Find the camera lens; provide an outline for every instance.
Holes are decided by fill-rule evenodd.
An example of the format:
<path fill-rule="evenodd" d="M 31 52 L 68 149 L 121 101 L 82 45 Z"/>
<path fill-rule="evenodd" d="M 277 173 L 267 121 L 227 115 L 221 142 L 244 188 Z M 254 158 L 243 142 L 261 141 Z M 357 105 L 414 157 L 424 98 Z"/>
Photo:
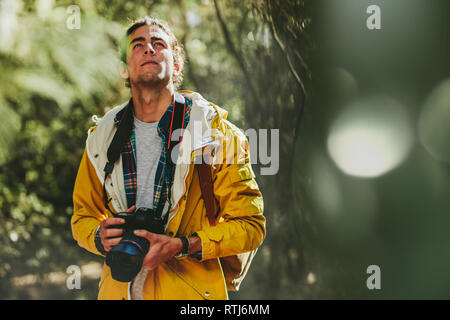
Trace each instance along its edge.
<path fill-rule="evenodd" d="M 128 282 L 133 280 L 139 272 L 142 266 L 143 259 L 149 248 L 149 242 L 144 238 L 138 237 L 131 234 L 127 234 L 118 245 L 112 248 L 108 253 L 106 257 L 106 263 L 111 269 L 111 274 L 114 279 L 121 282 Z"/>
<path fill-rule="evenodd" d="M 106 264 L 111 268 L 111 275 L 113 279 L 122 282 L 129 282 L 134 279 L 141 269 L 143 260 L 149 249 L 150 245 L 149 240 L 134 235 L 132 231 L 139 229 L 144 229 L 154 233 L 164 234 L 164 221 L 158 216 L 154 210 L 147 208 L 139 208 L 136 212 L 132 213 L 121 212 L 117 216 L 124 218 L 127 222 L 123 225 L 118 226 L 124 229 L 124 234 L 122 239 L 119 244 L 111 249 L 106 256 Z"/>

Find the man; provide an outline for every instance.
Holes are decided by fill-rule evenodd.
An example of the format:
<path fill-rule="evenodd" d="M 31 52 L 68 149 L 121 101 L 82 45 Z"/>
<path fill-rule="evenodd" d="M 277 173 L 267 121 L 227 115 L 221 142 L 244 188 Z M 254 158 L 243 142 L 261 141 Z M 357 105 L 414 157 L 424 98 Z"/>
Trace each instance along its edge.
<path fill-rule="evenodd" d="M 130 85 L 131 100 L 110 110 L 89 132 L 76 180 L 73 194 L 74 212 L 71 222 L 73 236 L 80 246 L 96 254 L 105 256 L 123 240 L 123 229 L 110 227 L 123 225 L 124 220 L 113 216 L 119 212 L 133 213 L 138 208 L 149 208 L 159 213 L 165 229 L 161 234 L 137 229 L 134 234 L 150 241 L 150 247 L 143 260 L 141 270 L 133 280 L 126 282 L 115 281 L 108 265 L 104 265 L 99 286 L 99 299 L 228 299 L 227 289 L 238 288 L 253 254 L 265 238 L 265 225 L 262 196 L 255 181 L 250 162 L 247 140 L 238 128 L 226 120 L 227 112 L 207 101 L 197 93 L 185 91 L 175 92 L 182 80 L 183 50 L 166 23 L 157 19 L 145 17 L 133 23 L 127 31 L 127 47 L 121 74 Z M 128 112 L 133 115 L 133 126 L 120 151 L 120 157 L 108 167 L 111 159 L 109 149 Z M 206 208 L 208 183 L 200 185 L 199 170 L 195 170 L 199 158 L 209 162 L 210 189 L 214 191 L 214 216 Z M 181 136 L 175 148 L 174 115 L 184 105 L 181 121 Z M 175 102 L 175 97 L 184 100 L 184 104 Z"/>

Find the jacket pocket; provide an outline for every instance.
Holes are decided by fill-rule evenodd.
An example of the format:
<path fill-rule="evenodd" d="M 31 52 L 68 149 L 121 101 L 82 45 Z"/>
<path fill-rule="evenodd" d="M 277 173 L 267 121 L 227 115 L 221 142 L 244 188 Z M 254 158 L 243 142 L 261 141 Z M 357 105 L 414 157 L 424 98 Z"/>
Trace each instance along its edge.
<path fill-rule="evenodd" d="M 228 298 L 225 282 L 218 259 L 212 259 L 201 263 L 193 260 L 190 257 L 179 261 L 171 259 L 167 264 L 170 270 L 174 273 L 197 293 L 202 299 L 209 300 L 227 300 Z"/>

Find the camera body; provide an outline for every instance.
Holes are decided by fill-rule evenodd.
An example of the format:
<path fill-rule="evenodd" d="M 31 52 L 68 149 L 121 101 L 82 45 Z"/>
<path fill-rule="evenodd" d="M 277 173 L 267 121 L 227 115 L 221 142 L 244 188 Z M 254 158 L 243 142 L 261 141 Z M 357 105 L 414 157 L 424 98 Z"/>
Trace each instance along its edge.
<path fill-rule="evenodd" d="M 141 229 L 154 233 L 163 234 L 165 227 L 165 223 L 156 213 L 153 209 L 147 208 L 140 208 L 133 213 L 121 212 L 114 217 L 124 219 L 126 223 L 119 225 L 113 225 L 108 228 L 120 229 L 124 229 L 122 236 L 122 240 L 107 253 L 106 258 L 106 263 L 110 268 L 113 279 L 122 282 L 129 282 L 133 280 L 142 268 L 143 260 L 150 247 L 150 243 L 147 239 L 134 235 L 134 231 Z"/>

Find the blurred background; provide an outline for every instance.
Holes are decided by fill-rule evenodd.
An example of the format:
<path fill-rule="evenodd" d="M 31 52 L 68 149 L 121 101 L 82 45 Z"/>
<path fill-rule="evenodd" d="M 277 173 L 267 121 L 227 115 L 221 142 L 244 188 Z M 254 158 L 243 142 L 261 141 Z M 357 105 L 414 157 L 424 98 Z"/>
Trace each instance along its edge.
<path fill-rule="evenodd" d="M 196 91 L 229 111 L 229 120 L 242 129 L 279 129 L 279 172 L 275 175 L 260 175 L 266 164 L 256 163 L 254 169 L 265 200 L 268 233 L 239 292 L 230 293 L 231 299 L 450 299 L 450 126 L 450 2 L 443 0 L 408 0 L 386 1 L 347 0 L 333 1 L 232 0 L 104 1 L 0 0 L 0 158 L 0 299 L 96 299 L 102 259 L 77 246 L 71 235 L 72 192 L 88 129 L 95 123 L 90 119 L 127 100 L 129 93 L 118 73 L 118 46 L 130 21 L 140 16 L 149 15 L 168 20 L 186 52 L 183 89 Z M 66 269 L 73 264 L 81 267 L 81 289 L 68 289 Z M 367 267 L 378 265 L 381 289 L 367 289 Z M 376 4 L 375 11 L 367 9 Z"/>

